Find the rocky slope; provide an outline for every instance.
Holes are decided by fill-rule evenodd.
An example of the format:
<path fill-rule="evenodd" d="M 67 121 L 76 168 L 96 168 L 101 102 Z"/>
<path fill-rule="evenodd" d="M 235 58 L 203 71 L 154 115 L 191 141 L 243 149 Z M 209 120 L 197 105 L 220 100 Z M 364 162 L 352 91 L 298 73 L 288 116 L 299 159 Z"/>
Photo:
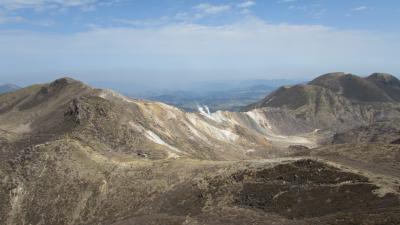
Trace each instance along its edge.
<path fill-rule="evenodd" d="M 363 126 L 354 128 L 343 132 L 337 133 L 332 137 L 332 144 L 358 143 L 360 144 L 373 143 L 384 143 L 388 144 L 393 143 L 400 139 L 400 120 L 394 120 L 389 123 L 387 122 L 381 122 L 375 123 L 369 126 Z"/>
<path fill-rule="evenodd" d="M 315 148 L 328 131 L 318 131 L 312 122 L 295 114 L 298 107 L 283 110 L 279 107 L 263 107 L 244 112 L 221 112 L 209 113 L 207 108 L 202 108 L 199 113 L 189 113 L 161 103 L 127 98 L 111 91 L 94 89 L 80 82 L 67 78 L 63 78 L 48 84 L 32 86 L 0 96 L 0 224 L 61 224 L 103 225 L 172 224 L 192 225 L 203 224 L 400 224 L 400 187 L 399 146 L 383 138 L 381 143 L 372 142 L 364 144 L 344 141 Z M 317 93 L 323 93 L 352 105 L 353 101 L 321 87 L 312 88 Z M 395 103 L 389 101 L 381 109 L 385 118 L 394 114 Z M 326 102 L 325 97 L 306 96 L 307 101 Z M 339 111 L 346 115 L 350 109 L 342 109 L 338 103 L 334 116 Z M 361 135 L 357 139 L 364 142 L 366 136 L 354 129 L 354 135 Z M 376 109 L 371 107 L 372 118 L 377 118 Z"/>
<path fill-rule="evenodd" d="M 130 99 L 112 91 L 95 89 L 91 88 L 80 82 L 68 78 L 64 78 L 45 85 L 32 86 L 0 97 L 0 130 L 5 138 L 22 147 L 34 144 L 38 144 L 67 137 L 73 138 L 107 152 L 126 154 L 155 159 L 184 157 L 202 159 L 237 159 L 274 157 L 283 152 L 278 149 L 294 144 L 313 146 L 315 142 L 312 137 L 283 136 L 280 129 L 275 128 L 274 123 L 269 122 L 268 115 L 258 110 L 241 113 L 221 112 L 211 113 L 204 109 L 201 113 L 188 113 L 162 103 Z"/>
<path fill-rule="evenodd" d="M 1 220 L 6 224 L 130 224 L 296 224 L 397 224 L 400 220 L 399 195 L 399 178 L 383 174 L 371 173 L 328 161 L 304 158 L 289 158 L 258 161 L 201 161 L 184 159 L 172 160 L 138 160 L 133 157 L 105 156 L 94 149 L 75 140 L 64 139 L 57 141 L 32 147 L 19 152 L 15 158 L 9 158 L 1 164 L 2 179 L 0 185 L 0 210 Z"/>

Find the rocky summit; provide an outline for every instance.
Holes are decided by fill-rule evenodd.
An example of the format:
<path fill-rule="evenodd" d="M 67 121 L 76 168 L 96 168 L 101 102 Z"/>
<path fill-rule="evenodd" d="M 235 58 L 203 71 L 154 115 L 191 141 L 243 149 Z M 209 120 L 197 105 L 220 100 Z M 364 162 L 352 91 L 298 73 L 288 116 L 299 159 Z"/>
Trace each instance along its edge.
<path fill-rule="evenodd" d="M 70 78 L 62 78 L 47 84 L 35 85 L 5 93 L 0 96 L 0 224 L 64 225 L 139 225 L 158 224 L 162 225 L 241 224 L 350 224 L 400 224 L 400 81 L 393 75 L 378 73 L 365 77 L 342 73 L 331 73 L 320 76 L 306 84 L 281 87 L 260 101 L 243 108 L 240 112 L 219 111 L 211 113 L 205 105 L 197 112 L 188 112 L 160 102 L 129 98 L 110 90 L 97 89 Z"/>

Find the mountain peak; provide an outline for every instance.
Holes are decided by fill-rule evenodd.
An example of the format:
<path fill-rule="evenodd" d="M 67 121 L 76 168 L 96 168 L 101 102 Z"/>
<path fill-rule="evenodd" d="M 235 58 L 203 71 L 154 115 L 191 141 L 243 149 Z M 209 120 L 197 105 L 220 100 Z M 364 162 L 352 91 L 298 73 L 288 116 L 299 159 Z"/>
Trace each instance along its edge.
<path fill-rule="evenodd" d="M 390 100 L 399 102 L 400 100 L 400 81 L 394 76 L 390 74 L 384 73 L 375 73 L 371 75 L 364 79 L 372 83 L 384 91 Z"/>
<path fill-rule="evenodd" d="M 339 80 L 354 77 L 359 77 L 357 76 L 349 73 L 339 72 L 334 72 L 330 73 L 327 73 L 319 76 L 308 83 L 308 84 L 315 85 L 323 86 L 328 85 L 330 86 L 339 82 Z"/>
<path fill-rule="evenodd" d="M 68 89 L 69 91 L 70 89 L 81 90 L 90 89 L 90 87 L 80 81 L 68 77 L 64 77 L 55 80 L 49 84 L 43 85 L 39 93 L 42 94 L 47 94 L 45 95 L 51 94 L 51 95 L 58 92 L 62 90 Z"/>
<path fill-rule="evenodd" d="M 51 88 L 52 87 L 54 87 L 59 86 L 57 87 L 64 86 L 62 87 L 67 86 L 73 84 L 83 84 L 82 82 L 69 77 L 63 77 L 58 79 L 57 79 L 50 83 Z"/>
<path fill-rule="evenodd" d="M 321 75 L 315 79 L 317 79 L 323 77 L 339 77 L 344 76 L 347 74 L 344 72 L 332 72 L 328 73 Z"/>
<path fill-rule="evenodd" d="M 365 78 L 368 79 L 368 80 L 382 83 L 391 84 L 400 84 L 400 81 L 393 75 L 386 73 L 374 73 L 369 76 Z"/>
<path fill-rule="evenodd" d="M 337 79 L 344 76 L 349 75 L 351 74 L 347 74 L 343 72 L 330 72 L 332 73 L 327 73 L 319 76 L 308 83 L 312 83 L 324 80 L 328 80 Z"/>

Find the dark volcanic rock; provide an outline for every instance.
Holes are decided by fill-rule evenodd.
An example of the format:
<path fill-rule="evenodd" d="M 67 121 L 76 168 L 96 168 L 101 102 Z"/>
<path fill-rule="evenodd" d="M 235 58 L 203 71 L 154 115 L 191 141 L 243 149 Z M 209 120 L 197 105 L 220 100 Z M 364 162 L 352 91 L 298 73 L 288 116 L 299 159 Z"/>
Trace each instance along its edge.
<path fill-rule="evenodd" d="M 391 144 L 400 144 L 400 139 L 398 139 L 396 140 L 391 142 Z"/>
<path fill-rule="evenodd" d="M 292 145 L 288 147 L 289 153 L 292 156 L 304 156 L 309 155 L 311 151 L 310 148 L 306 147 L 307 146 L 297 145 Z"/>
<path fill-rule="evenodd" d="M 261 209 L 267 212 L 274 212 L 289 218 L 297 218 L 318 217 L 341 212 L 355 212 L 364 210 L 379 209 L 383 207 L 390 207 L 399 206 L 399 201 L 396 195 L 388 194 L 383 197 L 377 196 L 374 192 L 378 187 L 370 183 L 366 177 L 346 172 L 339 171 L 339 170 L 321 163 L 309 160 L 301 160 L 294 163 L 279 165 L 273 168 L 252 172 L 246 172 L 236 176 L 242 176 L 243 188 L 237 196 L 237 204 L 248 207 Z"/>
<path fill-rule="evenodd" d="M 71 116 L 75 122 L 80 123 L 80 122 L 82 118 L 82 114 L 84 113 L 81 106 L 79 101 L 78 99 L 74 99 L 71 103 L 69 107 L 68 111 L 66 111 L 64 115 L 67 116 Z"/>

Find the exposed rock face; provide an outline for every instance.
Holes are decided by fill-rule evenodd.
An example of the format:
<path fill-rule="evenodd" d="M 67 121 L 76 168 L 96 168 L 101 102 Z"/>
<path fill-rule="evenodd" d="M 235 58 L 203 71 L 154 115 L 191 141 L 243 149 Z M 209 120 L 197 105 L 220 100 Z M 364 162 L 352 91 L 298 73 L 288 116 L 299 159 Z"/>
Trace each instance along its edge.
<path fill-rule="evenodd" d="M 83 111 L 80 104 L 78 99 L 74 99 L 71 103 L 69 107 L 68 111 L 66 111 L 64 115 L 67 116 L 71 116 L 75 122 L 80 123 L 83 116 Z"/>

